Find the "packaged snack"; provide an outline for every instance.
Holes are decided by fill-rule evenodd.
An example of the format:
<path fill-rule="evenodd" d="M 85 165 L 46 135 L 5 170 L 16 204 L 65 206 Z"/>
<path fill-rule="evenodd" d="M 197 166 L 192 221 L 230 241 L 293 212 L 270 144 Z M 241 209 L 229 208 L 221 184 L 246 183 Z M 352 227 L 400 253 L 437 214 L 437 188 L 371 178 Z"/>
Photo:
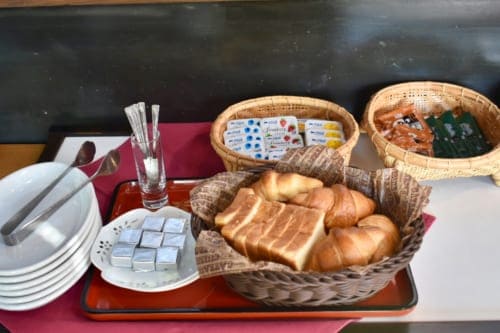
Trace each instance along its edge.
<path fill-rule="evenodd" d="M 454 158 L 459 156 L 450 139 L 442 123 L 439 119 L 434 116 L 431 116 L 425 119 L 433 133 L 434 137 L 433 144 L 434 156 L 444 158 Z"/>
<path fill-rule="evenodd" d="M 245 136 L 249 134 L 257 134 L 261 135 L 262 133 L 260 127 L 255 125 L 256 126 L 248 126 L 231 129 L 226 130 L 223 134 L 224 139 L 225 143 L 229 138 L 237 136 Z"/>
<path fill-rule="evenodd" d="M 457 122 L 451 110 L 449 110 L 440 115 L 439 119 L 442 123 L 445 130 L 451 142 L 455 148 L 458 152 L 458 157 L 467 157 L 475 155 L 474 150 L 469 144 L 466 140 L 462 129 Z"/>
<path fill-rule="evenodd" d="M 420 111 L 416 109 L 413 105 L 405 105 L 388 112 L 378 112 L 374 121 L 378 130 L 387 140 L 403 149 L 428 156 L 434 156 L 433 145 L 432 143 L 434 138 L 432 131 L 423 117 Z"/>
<path fill-rule="evenodd" d="M 164 226 L 163 232 L 176 233 L 185 233 L 187 228 L 187 220 L 184 218 L 167 218 L 167 219 Z"/>
<path fill-rule="evenodd" d="M 135 244 L 115 243 L 112 248 L 110 260 L 111 264 L 116 267 L 131 268 L 132 266 L 132 259 L 135 249 Z"/>
<path fill-rule="evenodd" d="M 163 233 L 161 232 L 154 231 L 150 231 L 144 230 L 140 244 L 141 249 L 142 248 L 156 248 L 160 247 L 163 239 Z"/>
<path fill-rule="evenodd" d="M 155 267 L 156 249 L 148 248 L 136 248 L 132 260 L 132 269 L 135 271 L 145 272 L 154 271 Z"/>
<path fill-rule="evenodd" d="M 123 243 L 128 244 L 137 245 L 140 241 L 142 235 L 142 231 L 141 229 L 137 229 L 125 228 L 120 233 L 118 240 L 119 243 Z"/>
<path fill-rule="evenodd" d="M 265 137 L 265 146 L 267 151 L 274 148 L 299 148 L 305 146 L 301 135 L 297 134 L 292 134 L 286 133 L 279 135 L 275 135 L 277 134 L 271 135 L 269 132 Z"/>
<path fill-rule="evenodd" d="M 305 124 L 308 119 L 302 118 L 298 118 L 297 120 L 298 126 L 298 130 L 300 134 L 301 132 L 301 134 L 305 132 Z"/>
<path fill-rule="evenodd" d="M 240 136 L 236 136 L 230 137 L 226 140 L 225 141 L 225 145 L 229 148 L 231 148 L 239 146 L 246 143 L 259 142 L 264 142 L 263 136 L 259 134 L 247 134 L 249 135 Z"/>
<path fill-rule="evenodd" d="M 163 241 L 162 243 L 162 247 L 170 246 L 171 247 L 175 247 L 179 248 L 180 252 L 182 252 L 185 246 L 186 242 L 186 236 L 185 234 L 175 233 L 164 233 Z"/>
<path fill-rule="evenodd" d="M 262 118 L 260 125 L 262 131 L 265 135 L 268 133 L 282 133 L 297 134 L 299 133 L 298 126 L 297 118 L 293 116 L 284 116 L 282 117 L 274 117 Z"/>
<path fill-rule="evenodd" d="M 477 155 L 480 155 L 489 152 L 492 148 L 490 144 L 488 143 L 474 118 L 470 112 L 463 112 L 460 116 L 456 118 L 457 122 L 468 140 L 472 142 L 473 148 Z"/>
<path fill-rule="evenodd" d="M 227 129 L 232 129 L 241 127 L 252 126 L 259 126 L 260 124 L 260 118 L 247 118 L 245 119 L 239 119 L 229 120 L 227 123 Z"/>
<path fill-rule="evenodd" d="M 324 130 L 328 130 L 343 131 L 343 127 L 341 122 L 328 120 L 314 119 L 307 119 L 305 123 L 305 131 L 310 130 L 308 129 Z"/>
<path fill-rule="evenodd" d="M 344 134 L 343 131 L 333 130 L 312 129 L 311 129 L 309 129 L 305 131 L 305 135 L 308 136 L 308 135 L 325 137 L 326 138 L 336 138 L 340 139 L 345 140 Z"/>
<path fill-rule="evenodd" d="M 251 145 L 247 143 L 246 144 L 239 146 L 238 146 L 231 148 L 233 150 L 238 153 L 254 158 L 261 159 L 265 159 L 266 154 L 266 150 L 263 145 L 257 144 Z M 256 146 L 259 145 L 259 147 L 257 148 L 251 148 Z"/>
<path fill-rule="evenodd" d="M 312 145 L 324 145 L 331 148 L 337 148 L 341 146 L 346 141 L 338 138 L 327 138 L 319 136 L 306 136 L 306 144 L 307 146 Z"/>
<path fill-rule="evenodd" d="M 180 256 L 180 251 L 178 247 L 169 246 L 165 246 L 157 249 L 155 264 L 155 268 L 157 271 L 172 270 L 177 270 Z"/>
<path fill-rule="evenodd" d="M 268 154 L 268 159 L 271 160 L 279 160 L 285 155 L 288 150 L 287 148 L 275 148 L 273 149 L 269 149 Z"/>
<path fill-rule="evenodd" d="M 143 230 L 156 231 L 160 231 L 162 230 L 165 219 L 164 217 L 160 216 L 146 216 L 143 223 L 142 228 Z"/>

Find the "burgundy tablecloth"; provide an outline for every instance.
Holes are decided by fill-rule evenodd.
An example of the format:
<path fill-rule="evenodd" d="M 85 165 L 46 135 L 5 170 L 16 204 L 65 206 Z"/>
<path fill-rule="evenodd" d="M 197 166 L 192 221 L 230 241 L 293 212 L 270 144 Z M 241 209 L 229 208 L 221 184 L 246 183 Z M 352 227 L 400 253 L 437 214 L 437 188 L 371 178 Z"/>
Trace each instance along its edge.
<path fill-rule="evenodd" d="M 105 332 L 109 333 L 116 332 L 124 333 L 141 332 L 201 332 L 205 333 L 236 332 L 240 333 L 253 332 L 305 332 L 309 333 L 320 332 L 337 332 L 352 320 L 261 320 L 257 321 L 247 320 L 225 321 L 123 321 L 101 322 L 91 320 L 86 318 L 81 310 L 79 302 L 83 287 L 83 277 L 79 282 L 56 300 L 40 308 L 34 310 L 19 312 L 0 311 L 0 323 L 12 332 Z M 184 123 L 182 124 L 161 124 L 160 129 L 166 156 L 167 176 L 172 178 L 195 177 L 207 177 L 225 169 L 210 145 L 209 139 L 210 123 Z M 101 213 L 105 216 L 116 184 L 122 181 L 136 178 L 130 147 L 130 142 L 126 141 L 119 149 L 122 159 L 119 170 L 115 175 L 95 180 L 94 185 L 100 205 Z M 98 166 L 98 160 L 82 169 L 90 175 Z"/>

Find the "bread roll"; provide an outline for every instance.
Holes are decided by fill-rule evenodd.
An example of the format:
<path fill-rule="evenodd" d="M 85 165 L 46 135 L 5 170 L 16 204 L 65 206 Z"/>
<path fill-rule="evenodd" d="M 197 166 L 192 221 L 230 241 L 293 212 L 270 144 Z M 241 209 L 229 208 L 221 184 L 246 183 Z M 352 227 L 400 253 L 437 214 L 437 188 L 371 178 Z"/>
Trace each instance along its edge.
<path fill-rule="evenodd" d="M 317 179 L 305 176 L 295 173 L 279 173 L 273 170 L 268 170 L 263 172 L 259 180 L 250 186 L 257 195 L 264 199 L 271 201 L 286 201 L 300 193 L 304 193 L 310 191 L 311 189 L 323 186 L 323 182 Z"/>
<path fill-rule="evenodd" d="M 396 228 L 392 221 L 384 216 L 384 218 L 379 217 L 380 215 L 373 215 L 377 217 L 371 221 L 367 217 L 361 225 L 345 228 L 335 228 L 331 229 L 327 237 L 317 243 L 313 248 L 309 259 L 306 265 L 306 269 L 310 270 L 323 272 L 328 271 L 336 271 L 352 265 L 366 265 L 380 260 L 394 254 L 398 247 L 400 238 Z M 393 228 L 387 224 L 392 224 Z M 396 230 L 397 235 L 393 234 Z"/>
<path fill-rule="evenodd" d="M 387 216 L 379 214 L 375 214 L 366 217 L 359 221 L 357 225 L 361 228 L 365 228 L 374 227 L 378 228 L 383 231 L 386 235 L 385 241 L 382 243 L 374 254 L 372 260 L 375 262 L 381 260 L 383 257 L 390 256 L 398 250 L 401 242 L 399 231 L 397 227 Z"/>
<path fill-rule="evenodd" d="M 335 227 L 347 227 L 355 225 L 360 219 L 373 213 L 376 207 L 375 202 L 360 192 L 352 190 L 341 184 L 335 184 L 330 187 L 315 188 L 306 193 L 299 194 L 290 199 L 290 203 L 312 208 L 323 210 L 325 213 L 325 228 L 328 229 Z"/>

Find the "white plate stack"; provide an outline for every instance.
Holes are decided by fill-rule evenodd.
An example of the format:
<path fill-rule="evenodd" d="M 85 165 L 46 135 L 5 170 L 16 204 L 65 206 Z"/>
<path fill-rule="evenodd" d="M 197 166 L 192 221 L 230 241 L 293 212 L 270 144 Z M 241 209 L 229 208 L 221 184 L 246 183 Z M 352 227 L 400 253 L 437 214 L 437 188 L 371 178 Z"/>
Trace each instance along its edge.
<path fill-rule="evenodd" d="M 97 199 L 92 184 L 88 184 L 46 221 L 40 224 L 34 232 L 17 245 L 8 246 L 0 236 L 0 309 L 14 311 L 30 310 L 47 304 L 61 295 L 75 284 L 87 270 L 90 264 L 90 250 L 102 225 Z M 49 162 L 33 165 L 17 171 L 0 180 L 0 227 L 18 210 L 68 167 L 63 163 Z M 76 167 L 51 191 L 26 219 L 27 221 L 89 178 Z"/>

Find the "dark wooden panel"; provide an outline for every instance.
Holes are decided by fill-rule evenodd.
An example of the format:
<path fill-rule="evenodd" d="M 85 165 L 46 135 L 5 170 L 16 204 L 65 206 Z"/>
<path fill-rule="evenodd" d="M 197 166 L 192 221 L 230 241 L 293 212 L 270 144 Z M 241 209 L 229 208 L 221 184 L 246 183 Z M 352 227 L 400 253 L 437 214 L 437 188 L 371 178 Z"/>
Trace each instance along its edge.
<path fill-rule="evenodd" d="M 162 104 L 161 121 L 211 121 L 227 106 L 242 99 L 273 94 L 295 94 L 329 99 L 341 104 L 359 118 L 370 95 L 387 84 L 415 80 L 436 80 L 461 84 L 485 94 L 497 104 L 500 99 L 500 1 L 389 0 L 231 2 L 122 6 L 94 6 L 0 9 L 0 122 L 2 126 L 0 142 L 45 142 L 49 126 L 126 124 L 123 107 L 139 100 Z"/>

